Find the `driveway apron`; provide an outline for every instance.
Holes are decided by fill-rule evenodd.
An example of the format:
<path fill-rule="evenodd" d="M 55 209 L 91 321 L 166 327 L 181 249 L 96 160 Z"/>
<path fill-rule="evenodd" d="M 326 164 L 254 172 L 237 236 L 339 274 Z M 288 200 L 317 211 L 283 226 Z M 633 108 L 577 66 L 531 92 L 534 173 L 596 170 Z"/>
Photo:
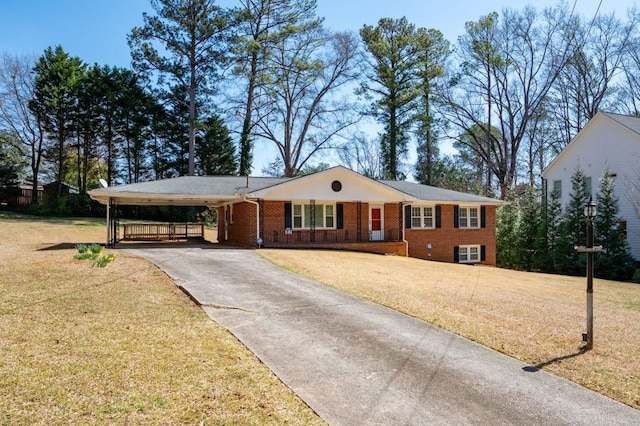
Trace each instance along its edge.
<path fill-rule="evenodd" d="M 429 425 L 433 424 L 552 425 L 640 425 L 640 412 L 589 390 L 416 319 L 338 291 L 275 266 L 251 250 L 227 248 L 185 248 L 140 248 L 131 251 L 156 264 L 197 301 L 211 318 L 229 330 L 320 416 L 331 425 Z"/>

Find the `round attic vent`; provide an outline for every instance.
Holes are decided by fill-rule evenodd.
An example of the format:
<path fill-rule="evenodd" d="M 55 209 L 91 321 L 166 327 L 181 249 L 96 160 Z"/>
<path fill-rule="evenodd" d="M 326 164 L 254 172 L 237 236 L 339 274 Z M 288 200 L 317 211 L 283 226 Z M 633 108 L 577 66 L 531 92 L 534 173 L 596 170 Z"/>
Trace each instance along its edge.
<path fill-rule="evenodd" d="M 331 185 L 331 187 L 334 192 L 338 192 L 341 191 L 342 187 L 342 185 L 340 181 L 336 180 L 334 180 Z"/>

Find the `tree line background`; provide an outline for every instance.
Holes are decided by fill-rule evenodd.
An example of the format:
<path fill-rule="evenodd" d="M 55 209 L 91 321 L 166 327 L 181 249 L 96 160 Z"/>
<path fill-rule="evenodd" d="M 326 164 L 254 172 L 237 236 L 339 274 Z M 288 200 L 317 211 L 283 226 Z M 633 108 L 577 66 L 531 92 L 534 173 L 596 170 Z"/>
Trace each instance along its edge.
<path fill-rule="evenodd" d="M 513 224 L 530 224 L 529 217 L 547 217 L 547 207 L 542 198 L 540 173 L 599 110 L 637 115 L 640 90 L 640 12 L 634 8 L 621 17 L 613 15 L 582 16 L 565 2 L 540 10 L 530 7 L 491 12 L 465 24 L 465 33 L 455 41 L 446 40 L 440 30 L 417 27 L 406 19 L 381 18 L 376 25 L 363 25 L 358 33 L 332 31 L 324 27 L 313 0 L 238 0 L 234 7 L 222 8 L 213 0 L 149 0 L 154 13 L 142 15 L 142 24 L 127 35 L 132 57 L 131 69 L 87 63 L 58 46 L 49 47 L 38 58 L 3 54 L 0 63 L 0 175 L 5 183 L 20 178 L 36 183 L 44 179 L 76 186 L 80 195 L 97 186 L 98 177 L 113 185 L 185 175 L 247 175 L 254 172 L 254 154 L 264 146 L 277 153 L 260 173 L 291 177 L 328 167 L 328 163 L 339 163 L 370 177 L 388 179 L 412 179 L 425 184 L 516 201 L 508 207 Z M 531 270 L 523 254 L 509 258 L 510 247 L 499 248 L 500 264 Z M 452 143 L 456 154 L 442 154 L 441 144 Z M 521 232 L 537 240 L 543 238 L 536 219 L 536 232 Z M 566 210 L 563 221 L 576 213 Z"/>

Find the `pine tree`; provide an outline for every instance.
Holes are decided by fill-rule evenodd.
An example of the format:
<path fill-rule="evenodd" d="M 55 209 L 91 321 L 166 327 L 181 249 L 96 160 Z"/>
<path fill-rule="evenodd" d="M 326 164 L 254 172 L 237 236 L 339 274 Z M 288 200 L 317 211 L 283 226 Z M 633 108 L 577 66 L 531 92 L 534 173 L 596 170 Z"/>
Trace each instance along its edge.
<path fill-rule="evenodd" d="M 48 47 L 38 60 L 34 69 L 35 77 L 34 97 L 29 104 L 30 109 L 51 139 L 56 141 L 46 154 L 53 162 L 58 184 L 58 195 L 60 195 L 61 187 L 68 165 L 68 143 L 74 132 L 74 128 L 77 111 L 77 98 L 80 81 L 85 78 L 86 66 L 79 57 L 71 57 L 60 45 L 54 48 Z"/>
<path fill-rule="evenodd" d="M 573 247 L 586 244 L 586 226 L 584 214 L 584 207 L 588 200 L 586 188 L 586 176 L 581 168 L 577 165 L 571 178 L 572 189 L 570 196 L 570 200 L 565 209 L 563 220 L 560 230 L 560 236 L 555 252 L 556 254 L 558 273 L 573 275 L 579 275 L 584 273 L 586 266 L 585 254 L 579 255 Z"/>
<path fill-rule="evenodd" d="M 536 255 L 533 264 L 533 269 L 544 272 L 553 273 L 558 272 L 559 268 L 558 263 L 558 247 L 560 236 L 562 220 L 562 211 L 559 192 L 554 189 L 551 193 L 546 205 L 541 210 L 540 220 L 538 222 L 538 238 L 535 245 L 536 251 Z"/>
<path fill-rule="evenodd" d="M 518 263 L 518 252 L 513 242 L 514 235 L 516 235 L 519 224 L 519 210 L 513 198 L 511 201 L 498 209 L 497 216 L 496 247 L 497 259 L 497 267 L 515 269 Z"/>
<path fill-rule="evenodd" d="M 614 191 L 615 182 L 607 169 L 600 181 L 599 190 L 597 195 L 598 213 L 594 220 L 594 236 L 595 244 L 603 246 L 603 251 L 595 255 L 594 273 L 596 277 L 617 280 L 627 280 L 631 278 L 635 270 L 634 260 L 630 252 L 628 244 L 622 234 L 620 227 L 620 220 L 618 216 L 618 200 L 615 196 Z"/>
<path fill-rule="evenodd" d="M 209 175 L 235 175 L 238 166 L 236 158 L 235 147 L 228 130 L 220 116 L 214 115 L 207 120 L 203 126 L 202 135 L 197 139 L 196 152 L 196 170 L 202 174 Z"/>
<path fill-rule="evenodd" d="M 540 206 L 536 199 L 534 188 L 528 188 L 519 201 L 520 217 L 519 225 L 516 233 L 515 244 L 517 252 L 517 269 L 520 269 L 529 271 L 533 269 L 534 264 L 534 260 L 537 256 L 536 251 L 536 247 L 540 217 Z"/>

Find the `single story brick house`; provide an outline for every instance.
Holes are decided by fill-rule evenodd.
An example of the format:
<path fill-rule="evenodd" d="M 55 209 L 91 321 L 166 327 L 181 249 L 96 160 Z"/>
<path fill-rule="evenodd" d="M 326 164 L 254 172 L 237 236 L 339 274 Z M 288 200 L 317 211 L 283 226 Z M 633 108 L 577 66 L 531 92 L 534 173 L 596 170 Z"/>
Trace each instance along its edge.
<path fill-rule="evenodd" d="M 347 249 L 400 255 L 446 262 L 496 264 L 496 211 L 503 201 L 404 181 L 374 180 L 341 166 L 337 166 L 314 174 L 293 178 L 214 176 L 190 176 L 97 189 L 89 192 L 92 198 L 104 204 L 112 205 L 158 205 L 207 206 L 218 210 L 218 242 L 247 247 L 286 247 Z M 116 238 L 117 233 L 111 233 L 110 239 Z"/>

